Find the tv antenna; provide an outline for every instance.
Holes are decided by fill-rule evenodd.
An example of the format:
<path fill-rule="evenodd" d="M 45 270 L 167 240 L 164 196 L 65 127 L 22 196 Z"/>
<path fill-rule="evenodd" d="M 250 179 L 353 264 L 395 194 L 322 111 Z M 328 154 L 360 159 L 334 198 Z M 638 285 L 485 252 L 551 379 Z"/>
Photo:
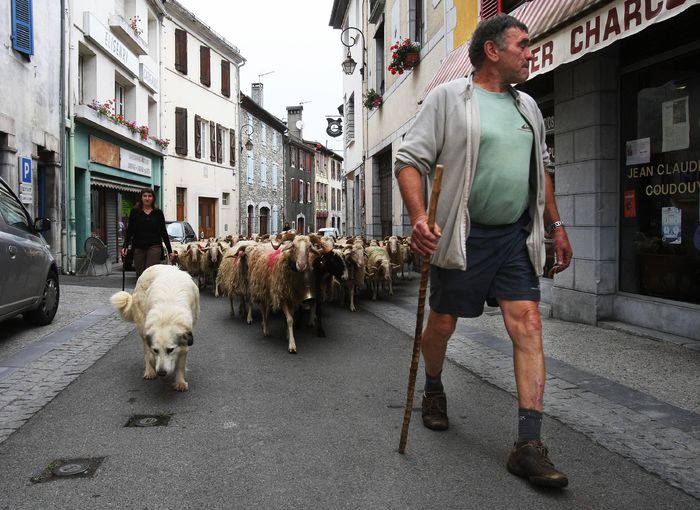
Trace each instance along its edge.
<path fill-rule="evenodd" d="M 271 71 L 262 73 L 258 75 L 258 81 L 260 84 L 261 80 L 261 77 L 267 75 L 271 74 L 275 72 L 274 70 Z"/>
<path fill-rule="evenodd" d="M 299 101 L 299 105 L 301 105 L 312 102 L 312 100 L 307 100 L 309 101 Z"/>

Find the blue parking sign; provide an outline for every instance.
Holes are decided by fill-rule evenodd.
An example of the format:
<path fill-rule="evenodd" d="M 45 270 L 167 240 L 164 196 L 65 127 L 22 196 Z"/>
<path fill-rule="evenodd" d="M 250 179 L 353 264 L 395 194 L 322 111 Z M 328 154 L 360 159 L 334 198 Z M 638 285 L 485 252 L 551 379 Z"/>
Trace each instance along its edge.
<path fill-rule="evenodd" d="M 32 162 L 31 158 L 20 158 L 21 170 L 21 182 L 27 184 L 32 184 Z"/>

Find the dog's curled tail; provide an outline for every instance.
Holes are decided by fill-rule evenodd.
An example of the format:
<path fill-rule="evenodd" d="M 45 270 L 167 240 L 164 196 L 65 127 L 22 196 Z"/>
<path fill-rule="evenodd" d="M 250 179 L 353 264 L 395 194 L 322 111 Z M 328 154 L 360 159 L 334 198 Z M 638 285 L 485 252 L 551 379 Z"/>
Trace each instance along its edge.
<path fill-rule="evenodd" d="M 118 312 L 122 319 L 128 321 L 133 321 L 133 317 L 131 308 L 133 300 L 132 296 L 128 293 L 124 291 L 120 291 L 111 296 L 110 300 L 112 305 Z"/>

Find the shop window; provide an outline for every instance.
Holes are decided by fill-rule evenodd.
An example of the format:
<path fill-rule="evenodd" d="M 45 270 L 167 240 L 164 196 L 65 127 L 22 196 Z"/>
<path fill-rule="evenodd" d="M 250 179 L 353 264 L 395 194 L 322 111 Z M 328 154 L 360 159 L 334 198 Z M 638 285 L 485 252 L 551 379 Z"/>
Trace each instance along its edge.
<path fill-rule="evenodd" d="M 689 57 L 665 62 L 624 75 L 621 81 L 620 107 L 621 111 L 620 206 L 620 290 L 634 293 L 700 304 L 700 73 L 697 68 L 698 54 Z"/>

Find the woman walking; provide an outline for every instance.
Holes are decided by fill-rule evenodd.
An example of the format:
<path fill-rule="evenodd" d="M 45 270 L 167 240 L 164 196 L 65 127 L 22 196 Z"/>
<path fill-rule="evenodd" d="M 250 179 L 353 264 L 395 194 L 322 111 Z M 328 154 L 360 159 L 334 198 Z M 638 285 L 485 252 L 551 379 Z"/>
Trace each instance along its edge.
<path fill-rule="evenodd" d="M 126 257 L 129 245 L 131 242 L 133 253 L 133 264 L 138 278 L 146 268 L 159 263 L 162 258 L 162 247 L 161 242 L 165 244 L 170 259 L 174 258 L 168 234 L 167 234 L 164 216 L 162 212 L 155 203 L 155 194 L 152 188 L 145 188 L 141 190 L 140 199 L 130 212 L 124 244 L 121 250 L 122 260 Z"/>

